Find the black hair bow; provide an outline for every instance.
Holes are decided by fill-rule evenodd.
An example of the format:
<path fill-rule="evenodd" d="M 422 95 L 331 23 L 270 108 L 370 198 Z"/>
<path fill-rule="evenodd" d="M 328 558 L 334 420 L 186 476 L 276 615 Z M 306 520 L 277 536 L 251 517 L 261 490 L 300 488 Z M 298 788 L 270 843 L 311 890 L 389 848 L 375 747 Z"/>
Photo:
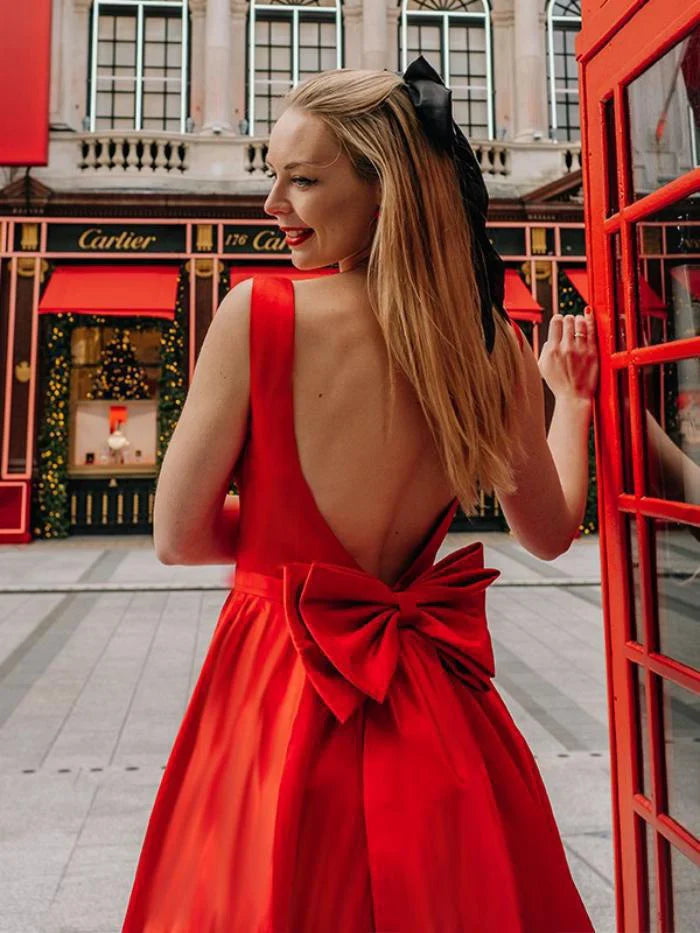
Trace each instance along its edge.
<path fill-rule="evenodd" d="M 470 144 L 453 119 L 451 103 L 452 91 L 446 87 L 439 75 L 423 56 L 419 55 L 408 67 L 402 76 L 426 135 L 437 150 L 448 153 L 455 161 L 463 201 L 473 229 L 473 258 L 477 284 L 480 296 L 482 326 L 487 350 L 491 354 L 495 338 L 495 326 L 492 311 L 494 304 L 503 317 L 509 319 L 504 307 L 504 264 L 487 236 L 486 221 L 489 197 L 483 176 Z"/>

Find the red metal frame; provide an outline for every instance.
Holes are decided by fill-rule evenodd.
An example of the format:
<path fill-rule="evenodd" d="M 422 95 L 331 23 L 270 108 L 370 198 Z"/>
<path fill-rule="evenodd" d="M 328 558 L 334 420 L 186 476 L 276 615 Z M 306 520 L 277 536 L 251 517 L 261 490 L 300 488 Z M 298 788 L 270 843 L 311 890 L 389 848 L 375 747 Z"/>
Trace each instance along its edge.
<path fill-rule="evenodd" d="M 645 437 L 639 380 L 640 367 L 694 357 L 700 354 L 700 336 L 649 346 L 637 304 L 637 229 L 649 216 L 700 189 L 700 169 L 692 170 L 636 201 L 631 190 L 630 133 L 626 102 L 626 86 L 700 23 L 699 5 L 680 0 L 584 0 L 583 28 L 577 43 L 581 83 L 581 106 L 588 263 L 592 304 L 595 310 L 601 349 L 600 391 L 596 411 L 596 426 L 604 616 L 611 745 L 612 794 L 618 931 L 671 931 L 674 926 L 670 850 L 674 848 L 700 866 L 700 841 L 667 813 L 668 799 L 661 692 L 664 683 L 673 683 L 696 694 L 700 693 L 700 672 L 679 660 L 659 653 L 657 592 L 650 520 L 657 519 L 700 525 L 700 506 L 652 498 L 647 494 Z M 627 377 L 634 491 L 624 490 L 622 428 L 618 381 L 624 371 Z M 651 787 L 643 793 L 638 764 L 643 737 L 637 715 L 637 670 L 644 682 Z M 643 615 L 633 632 L 634 599 L 627 522 L 637 539 Z M 647 826 L 653 834 L 655 916 L 649 917 L 649 872 L 646 859 Z M 617 233 L 621 241 L 621 289 L 617 289 L 609 242 Z M 625 316 L 626 340 L 622 349 L 616 342 L 619 315 Z M 605 117 L 612 100 L 614 121 L 613 152 Z M 608 180 L 614 178 L 616 191 L 608 191 Z"/>

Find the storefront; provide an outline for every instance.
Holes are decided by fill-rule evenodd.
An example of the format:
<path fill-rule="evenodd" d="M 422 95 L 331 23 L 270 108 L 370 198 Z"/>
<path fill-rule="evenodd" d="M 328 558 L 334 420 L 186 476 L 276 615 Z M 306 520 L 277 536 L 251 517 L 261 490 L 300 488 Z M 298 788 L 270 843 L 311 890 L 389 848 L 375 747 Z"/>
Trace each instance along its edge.
<path fill-rule="evenodd" d="M 119 199 L 97 205 L 92 216 L 75 216 L 76 195 L 50 200 L 56 216 L 42 216 L 50 193 L 34 181 L 26 199 L 8 197 L 0 223 L 0 357 L 7 364 L 0 385 L 2 436 L 0 467 L 0 539 L 7 542 L 80 533 L 142 533 L 151 531 L 155 483 L 158 469 L 179 414 L 202 342 L 217 306 L 231 286 L 246 277 L 268 271 L 295 277 L 307 275 L 294 269 L 283 237 L 257 204 L 203 204 L 197 216 L 182 218 L 183 208 L 145 199 L 129 217 L 118 217 Z M 531 207 L 521 202 L 498 202 L 490 233 L 506 264 L 506 306 L 537 349 L 541 344 L 543 329 L 554 310 L 580 301 L 563 268 L 585 268 L 581 204 L 565 205 L 563 219 L 557 219 L 557 206 L 536 198 Z M 496 502 L 482 496 L 479 527 L 503 527 Z M 466 519 L 458 512 L 456 527 L 466 527 Z M 571 191 L 580 187 L 580 177 L 568 182 Z"/>

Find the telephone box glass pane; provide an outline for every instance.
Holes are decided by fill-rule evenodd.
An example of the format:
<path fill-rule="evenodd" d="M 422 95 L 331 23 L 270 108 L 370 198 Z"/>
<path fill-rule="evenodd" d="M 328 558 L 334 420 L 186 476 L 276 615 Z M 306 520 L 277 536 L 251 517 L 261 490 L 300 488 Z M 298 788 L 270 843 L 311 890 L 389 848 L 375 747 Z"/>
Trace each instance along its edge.
<path fill-rule="evenodd" d="M 700 904 L 700 870 L 682 853 L 671 845 L 670 850 L 672 892 L 674 920 L 673 929 L 679 931 L 697 929 L 698 915 L 698 908 Z"/>
<path fill-rule="evenodd" d="M 663 683 L 663 697 L 664 743 L 669 815 L 696 837 L 700 837 L 700 695 L 694 694 L 665 679 Z"/>
<path fill-rule="evenodd" d="M 637 273 L 636 282 L 636 301 L 640 324 L 639 345 L 646 346 L 695 337 L 700 333 L 700 196 L 695 195 L 683 199 L 651 215 L 636 226 Z"/>
<path fill-rule="evenodd" d="M 698 144 L 700 140 L 700 24 L 692 32 L 674 46 L 630 84 L 627 89 L 633 173 L 632 183 L 634 199 L 645 196 L 690 171 L 698 165 Z"/>
<path fill-rule="evenodd" d="M 628 582 L 630 606 L 629 634 L 631 639 L 640 643 L 644 642 L 643 614 L 638 539 L 635 515 L 627 514 L 624 518 L 625 541 L 628 558 L 629 578 Z"/>
<path fill-rule="evenodd" d="M 649 736 L 646 697 L 646 671 L 637 664 L 632 664 L 632 670 L 634 681 L 634 700 L 637 712 L 638 742 L 638 762 L 639 786 L 635 789 L 651 799 L 652 790 L 650 772 Z"/>
<path fill-rule="evenodd" d="M 655 555 L 655 562 L 659 633 L 659 648 L 662 653 L 700 671 L 700 527 L 657 520 L 650 523 L 651 545 Z M 697 789 L 700 795 L 700 778 Z"/>
<path fill-rule="evenodd" d="M 646 494 L 653 497 L 700 505 L 700 356 L 640 369 L 640 391 L 643 408 L 643 427 L 645 432 L 648 470 L 646 481 Z"/>
<path fill-rule="evenodd" d="M 656 917 L 657 906 L 656 891 L 656 862 L 654 848 L 655 831 L 652 826 L 643 820 L 643 843 L 646 860 L 646 870 L 648 894 L 649 924 L 648 928 L 651 932 L 659 929 Z"/>
<path fill-rule="evenodd" d="M 633 457 L 631 439 L 631 426 L 629 380 L 629 372 L 626 368 L 617 373 L 618 397 L 621 437 L 622 475 L 623 492 L 634 493 Z"/>

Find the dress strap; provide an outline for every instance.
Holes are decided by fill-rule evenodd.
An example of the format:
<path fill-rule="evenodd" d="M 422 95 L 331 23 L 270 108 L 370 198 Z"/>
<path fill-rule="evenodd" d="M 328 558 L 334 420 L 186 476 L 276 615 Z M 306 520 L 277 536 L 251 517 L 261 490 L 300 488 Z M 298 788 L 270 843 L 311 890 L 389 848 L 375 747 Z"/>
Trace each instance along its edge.
<path fill-rule="evenodd" d="M 253 418 L 264 421 L 270 418 L 288 417 L 287 405 L 291 405 L 291 384 L 294 348 L 294 294 L 292 281 L 285 277 L 262 274 L 253 277 L 250 318 L 250 389 Z"/>

